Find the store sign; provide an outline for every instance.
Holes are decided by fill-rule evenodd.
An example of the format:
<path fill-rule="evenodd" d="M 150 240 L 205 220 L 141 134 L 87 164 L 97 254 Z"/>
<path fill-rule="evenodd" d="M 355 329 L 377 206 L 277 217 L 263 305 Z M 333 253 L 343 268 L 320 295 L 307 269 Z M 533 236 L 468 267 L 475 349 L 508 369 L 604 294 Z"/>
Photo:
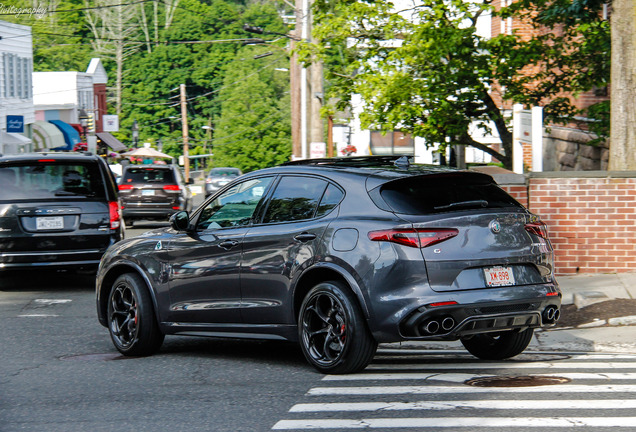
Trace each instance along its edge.
<path fill-rule="evenodd" d="M 106 132 L 118 132 L 119 130 L 119 124 L 118 115 L 104 115 L 102 116 L 103 122 L 103 131 Z"/>
<path fill-rule="evenodd" d="M 9 133 L 24 133 L 24 116 L 16 115 L 6 115 L 6 125 L 7 123 L 6 131 Z"/>

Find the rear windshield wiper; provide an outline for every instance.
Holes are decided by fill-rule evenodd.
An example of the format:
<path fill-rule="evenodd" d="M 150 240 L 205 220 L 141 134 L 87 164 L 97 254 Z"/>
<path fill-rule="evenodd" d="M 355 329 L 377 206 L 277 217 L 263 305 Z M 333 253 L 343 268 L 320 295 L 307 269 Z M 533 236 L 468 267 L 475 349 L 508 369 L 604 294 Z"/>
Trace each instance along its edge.
<path fill-rule="evenodd" d="M 489 202 L 485 200 L 471 200 L 465 201 L 457 202 L 442 206 L 438 206 L 434 207 L 434 210 L 444 210 L 458 208 L 465 208 L 480 207 L 484 208 L 489 206 Z"/>

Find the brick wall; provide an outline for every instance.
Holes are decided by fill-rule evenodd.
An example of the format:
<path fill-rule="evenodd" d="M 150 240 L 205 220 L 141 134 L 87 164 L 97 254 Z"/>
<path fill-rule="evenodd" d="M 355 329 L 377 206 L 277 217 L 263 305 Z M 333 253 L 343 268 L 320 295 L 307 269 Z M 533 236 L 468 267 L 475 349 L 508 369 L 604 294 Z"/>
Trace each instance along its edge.
<path fill-rule="evenodd" d="M 540 216 L 548 226 L 555 253 L 556 274 L 563 275 L 582 273 L 608 273 L 636 271 L 636 172 L 585 171 L 585 172 L 551 173 L 532 173 L 526 177 L 524 187 L 518 181 L 511 181 L 511 176 L 493 175 L 500 185 L 534 213 Z"/>

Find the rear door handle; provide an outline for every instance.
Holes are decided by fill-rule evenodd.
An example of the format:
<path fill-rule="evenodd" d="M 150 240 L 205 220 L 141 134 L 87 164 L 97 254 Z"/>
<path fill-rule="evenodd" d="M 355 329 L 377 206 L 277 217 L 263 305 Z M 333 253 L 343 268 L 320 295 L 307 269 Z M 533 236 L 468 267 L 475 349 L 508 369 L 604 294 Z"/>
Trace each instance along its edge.
<path fill-rule="evenodd" d="M 312 233 L 302 233 L 295 236 L 294 239 L 301 242 L 307 242 L 315 239 L 316 237 L 316 235 Z"/>
<path fill-rule="evenodd" d="M 228 250 L 238 245 L 239 243 L 238 241 L 234 240 L 225 240 L 219 244 L 219 247 L 224 248 L 222 249 Z"/>

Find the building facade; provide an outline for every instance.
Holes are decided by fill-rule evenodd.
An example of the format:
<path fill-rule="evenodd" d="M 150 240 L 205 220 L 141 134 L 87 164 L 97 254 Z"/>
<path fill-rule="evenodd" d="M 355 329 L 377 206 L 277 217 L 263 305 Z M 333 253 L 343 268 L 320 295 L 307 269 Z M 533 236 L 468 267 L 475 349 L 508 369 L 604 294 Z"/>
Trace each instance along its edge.
<path fill-rule="evenodd" d="M 28 135 L 29 126 L 35 121 L 33 103 L 32 80 L 33 62 L 32 35 L 30 27 L 7 22 L 0 20 L 0 33 L 2 37 L 0 41 L 0 152 L 4 154 L 32 151 L 32 142 Z"/>

